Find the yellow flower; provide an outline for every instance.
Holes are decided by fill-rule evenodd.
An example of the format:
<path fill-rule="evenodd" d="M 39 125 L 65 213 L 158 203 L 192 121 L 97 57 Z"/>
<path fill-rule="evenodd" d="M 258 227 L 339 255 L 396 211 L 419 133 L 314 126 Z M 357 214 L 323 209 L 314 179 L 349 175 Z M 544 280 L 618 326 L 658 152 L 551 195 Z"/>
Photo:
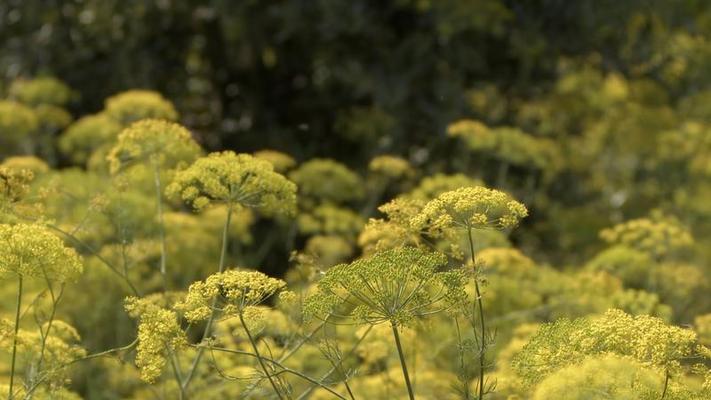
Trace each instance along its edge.
<path fill-rule="evenodd" d="M 161 119 L 171 121 L 178 121 L 178 114 L 172 103 L 156 92 L 145 90 L 130 90 L 115 95 L 105 100 L 105 112 L 113 119 L 124 126 L 136 121 L 149 118 Z"/>

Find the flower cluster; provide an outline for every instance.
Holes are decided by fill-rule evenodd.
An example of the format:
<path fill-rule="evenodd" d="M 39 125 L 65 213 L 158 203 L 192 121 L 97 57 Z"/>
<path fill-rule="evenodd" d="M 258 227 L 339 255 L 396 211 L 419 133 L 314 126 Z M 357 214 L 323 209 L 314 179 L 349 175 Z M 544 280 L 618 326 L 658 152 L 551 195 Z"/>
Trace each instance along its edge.
<path fill-rule="evenodd" d="M 79 119 L 71 125 L 64 131 L 59 139 L 58 145 L 61 152 L 70 158 L 74 163 L 81 164 L 85 164 L 89 159 L 93 152 L 113 141 L 118 135 L 121 130 L 121 125 L 104 113 L 89 115 Z"/>
<path fill-rule="evenodd" d="M 187 129 L 178 124 L 163 120 L 151 119 L 144 119 L 132 124 L 121 132 L 115 145 L 109 153 L 108 158 L 112 172 L 116 172 L 126 165 L 135 162 L 150 160 L 159 164 L 167 164 L 169 168 L 177 165 L 182 162 L 191 162 L 201 154 L 201 147 L 196 143 Z"/>
<path fill-rule="evenodd" d="M 28 169 L 23 169 L 11 168 L 0 164 L 0 205 L 5 206 L 5 205 L 14 203 L 22 199 L 29 192 L 29 185 L 32 181 L 34 177 L 34 173 Z"/>
<path fill-rule="evenodd" d="M 567 366 L 553 373 L 544 379 L 534 390 L 532 400 L 538 400 L 557 399 L 582 400 L 593 398 L 648 400 L 659 399 L 663 390 L 664 380 L 663 374 L 656 370 L 648 368 L 634 359 L 609 354 L 599 356 L 589 357 L 576 364 Z"/>
<path fill-rule="evenodd" d="M 330 268 L 318 283 L 317 292 L 306 299 L 304 309 L 307 314 L 318 316 L 332 315 L 352 318 L 361 323 L 376 324 L 386 321 L 396 325 L 407 325 L 415 318 L 445 310 L 464 301 L 466 294 L 464 289 L 466 278 L 462 270 L 439 271 L 447 262 L 446 256 L 412 247 L 403 247 L 376 253 L 370 257 L 359 259 L 349 264 L 341 264 Z M 349 311 L 348 315 L 337 314 L 339 306 L 345 306 Z"/>
<path fill-rule="evenodd" d="M 279 173 L 284 173 L 291 169 L 296 165 L 296 161 L 292 157 L 287 154 L 278 151 L 272 150 L 262 150 L 254 153 L 254 157 L 265 160 L 269 162 L 273 165 L 275 171 Z"/>
<path fill-rule="evenodd" d="M 0 273 L 4 275 L 17 275 L 23 277 L 38 277 L 65 282 L 75 280 L 83 271 L 82 261 L 74 249 L 66 247 L 60 239 L 43 226 L 35 224 L 20 224 L 14 225 L 0 224 L 0 243 L 3 243 L 3 250 L 0 254 Z"/>
<path fill-rule="evenodd" d="M 379 207 L 378 210 L 386 215 L 387 219 L 379 219 L 371 218 L 361 232 L 358 238 L 358 243 L 363 249 L 365 253 L 371 253 L 377 251 L 398 247 L 405 245 L 416 245 L 419 241 L 418 230 L 412 228 L 409 221 L 422 209 L 423 203 L 420 201 L 399 197 Z"/>
<path fill-rule="evenodd" d="M 236 154 L 230 150 L 211 154 L 198 159 L 188 168 L 177 173 L 173 181 L 166 189 L 167 196 L 179 197 L 193 206 L 197 210 L 202 210 L 212 202 L 239 204 L 247 207 L 256 209 L 265 214 L 269 215 L 282 214 L 291 215 L 295 212 L 296 202 L 296 185 L 288 180 L 282 175 L 275 172 L 271 163 L 254 157 L 248 154 Z"/>
<path fill-rule="evenodd" d="M 177 314 L 173 311 L 158 306 L 150 299 L 141 299 L 134 297 L 128 297 L 125 303 L 125 308 L 131 317 L 139 319 L 137 355 L 135 361 L 140 370 L 142 380 L 151 384 L 161 375 L 169 357 L 173 357 L 171 353 L 186 345 L 186 340 L 177 318 Z"/>
<path fill-rule="evenodd" d="M 32 106 L 45 105 L 62 106 L 66 105 L 73 97 L 73 93 L 71 89 L 61 81 L 55 78 L 49 77 L 41 77 L 28 80 L 17 80 L 13 82 L 10 89 L 10 93 L 12 97 L 27 105 Z"/>
<path fill-rule="evenodd" d="M 329 204 L 325 204 L 316 207 L 313 211 L 301 213 L 297 219 L 299 229 L 302 233 L 309 234 L 322 233 L 331 234 L 354 235 L 361 230 L 364 224 L 362 217 L 350 209 Z"/>
<path fill-rule="evenodd" d="M 258 305 L 286 288 L 286 282 L 266 275 L 258 271 L 244 270 L 228 270 L 224 272 L 213 274 L 203 281 L 192 283 L 184 300 L 175 305 L 175 309 L 184 312 L 185 318 L 191 322 L 207 320 L 214 311 L 220 311 L 225 315 L 232 316 L 244 313 L 247 309 Z M 216 310 L 211 307 L 214 300 L 218 300 L 215 304 Z"/>
<path fill-rule="evenodd" d="M 464 187 L 469 187 L 482 186 L 483 182 L 460 173 L 449 175 L 439 173 L 423 178 L 420 182 L 413 190 L 406 194 L 407 198 L 424 201 L 432 200 L 442 193 Z"/>
<path fill-rule="evenodd" d="M 687 248 L 693 244 L 693 237 L 687 228 L 682 225 L 679 221 L 671 217 L 659 216 L 655 218 L 644 218 L 631 220 L 604 230 L 600 232 L 600 237 L 608 243 L 613 244 L 618 244 L 645 252 L 656 257 L 662 257 L 674 252 Z"/>
<path fill-rule="evenodd" d="M 105 104 L 105 111 L 111 118 L 125 126 L 135 121 L 151 118 L 172 121 L 178 120 L 178 114 L 172 103 L 156 92 L 145 90 L 130 90 L 115 95 L 106 99 Z"/>
<path fill-rule="evenodd" d="M 4 167 L 18 171 L 25 170 L 29 170 L 36 176 L 49 172 L 50 168 L 44 160 L 34 156 L 15 156 L 13 157 L 9 157 L 4 159 L 0 167 Z"/>
<path fill-rule="evenodd" d="M 480 187 L 466 187 L 443 193 L 433 200 L 427 203 L 420 213 L 412 219 L 411 223 L 414 228 L 421 229 L 428 226 L 435 229 L 446 229 L 450 227 L 460 227 L 470 229 L 484 229 L 488 228 L 499 229 L 506 229 L 516 226 L 521 219 L 527 216 L 528 212 L 525 206 L 511 198 L 508 194 L 503 192 L 478 186 Z"/>
<path fill-rule="evenodd" d="M 577 364 L 586 357 L 591 355 L 612 354 L 632 358 L 647 366 L 662 368 L 672 374 L 678 373 L 682 368 L 681 360 L 694 355 L 697 345 L 697 335 L 691 330 L 668 325 L 658 318 L 646 315 L 631 316 L 620 310 L 612 309 L 599 317 L 587 317 L 574 320 L 562 319 L 542 327 L 517 356 L 514 365 L 524 379 L 532 383 L 538 382 L 554 371 L 565 366 Z"/>
<path fill-rule="evenodd" d="M 368 165 L 369 171 L 392 180 L 407 178 L 414 175 L 414 171 L 408 161 L 400 157 L 389 155 L 382 155 L 373 158 Z"/>
<path fill-rule="evenodd" d="M 357 174 L 338 162 L 328 159 L 313 159 L 304 163 L 297 169 L 293 171 L 289 174 L 289 178 L 295 182 L 299 188 L 299 194 L 305 198 L 336 203 L 341 203 L 360 198 L 363 196 L 363 184 L 361 179 Z"/>
<path fill-rule="evenodd" d="M 31 109 L 17 102 L 11 101 L 0 101 L 0 143 L 4 145 L 9 145 L 13 146 L 17 145 L 28 136 L 34 133 L 38 129 L 39 125 L 36 113 Z"/>

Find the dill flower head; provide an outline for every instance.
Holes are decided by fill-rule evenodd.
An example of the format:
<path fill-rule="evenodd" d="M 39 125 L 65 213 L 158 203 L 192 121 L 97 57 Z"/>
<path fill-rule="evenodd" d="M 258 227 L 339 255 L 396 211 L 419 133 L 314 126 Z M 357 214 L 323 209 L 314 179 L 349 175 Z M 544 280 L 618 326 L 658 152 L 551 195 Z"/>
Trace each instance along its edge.
<path fill-rule="evenodd" d="M 44 160 L 34 156 L 12 156 L 4 159 L 0 167 L 4 167 L 16 170 L 29 170 L 36 176 L 49 172 L 50 168 Z"/>
<path fill-rule="evenodd" d="M 389 179 L 393 180 L 406 178 L 414 175 L 414 171 L 408 161 L 400 157 L 389 155 L 382 155 L 373 158 L 369 163 L 368 167 L 369 171 Z"/>
<path fill-rule="evenodd" d="M 528 212 L 524 205 L 516 201 L 507 194 L 503 192 L 478 186 L 479 187 L 466 187 L 443 193 L 433 200 L 427 203 L 420 213 L 410 221 L 414 228 L 421 229 L 428 227 L 439 230 L 454 227 L 481 229 L 491 228 L 496 229 L 506 229 L 516 226 L 521 219 L 527 216 Z"/>
<path fill-rule="evenodd" d="M 134 123 L 120 133 L 117 142 L 110 152 L 108 158 L 112 172 L 116 172 L 129 163 L 147 160 L 161 164 L 166 164 L 170 168 L 181 162 L 191 162 L 201 154 L 200 146 L 194 141 L 189 131 L 181 125 L 163 120 L 151 119 L 146 119 Z"/>
<path fill-rule="evenodd" d="M 585 358 L 580 364 L 570 365 L 550 375 L 535 388 L 532 399 L 537 400 L 557 399 L 578 400 L 584 400 L 594 398 L 606 398 L 620 400 L 648 400 L 659 399 L 663 389 L 664 376 L 661 372 L 646 366 L 630 358 L 609 354 Z"/>
<path fill-rule="evenodd" d="M 265 149 L 254 153 L 254 157 L 270 162 L 273 166 L 275 171 L 282 174 L 291 169 L 296 165 L 296 161 L 289 155 L 278 151 Z"/>
<path fill-rule="evenodd" d="M 184 300 L 175 305 L 175 309 L 184 312 L 185 318 L 191 322 L 207 320 L 213 311 L 220 311 L 226 315 L 237 315 L 244 312 L 246 308 L 256 306 L 260 304 L 270 297 L 280 292 L 286 288 L 286 282 L 266 275 L 258 271 L 244 270 L 228 270 L 224 272 L 213 274 L 203 281 L 192 283 Z M 214 298 L 218 300 L 215 310 L 211 309 Z"/>
<path fill-rule="evenodd" d="M 324 204 L 316 207 L 313 211 L 309 212 L 300 213 L 297 219 L 297 221 L 300 232 L 307 234 L 323 233 L 330 234 L 355 235 L 361 230 L 364 224 L 363 218 L 358 214 L 350 209 L 329 204 Z"/>
<path fill-rule="evenodd" d="M 41 104 L 34 109 L 39 125 L 43 132 L 57 132 L 65 128 L 70 125 L 73 119 L 72 115 L 63 108 L 51 105 Z"/>
<path fill-rule="evenodd" d="M 135 361 L 137 366 L 140 370 L 141 379 L 152 384 L 161 375 L 171 353 L 184 346 L 187 342 L 179 323 L 175 312 L 156 305 L 152 299 L 141 299 L 134 297 L 128 297 L 125 302 L 125 308 L 131 317 L 139 319 L 137 353 Z"/>
<path fill-rule="evenodd" d="M 328 159 L 313 159 L 304 163 L 297 169 L 293 171 L 289 174 L 289 178 L 295 182 L 299 188 L 299 194 L 305 198 L 321 201 L 327 201 L 338 204 L 352 200 L 361 198 L 364 193 L 362 180 L 357 174 L 338 162 Z"/>
<path fill-rule="evenodd" d="M 190 204 L 197 210 L 201 210 L 211 203 L 232 203 L 255 209 L 267 215 L 276 215 L 280 214 L 293 215 L 296 207 L 296 185 L 280 174 L 275 172 L 271 163 L 254 157 L 248 154 L 236 154 L 231 151 L 213 153 L 198 159 L 187 169 L 177 172 L 173 181 L 166 189 L 167 196 L 178 197 Z"/>
<path fill-rule="evenodd" d="M 651 218 L 633 219 L 604 230 L 600 232 L 600 236 L 606 243 L 623 245 L 658 257 L 662 257 L 690 247 L 693 243 L 693 238 L 689 230 L 680 223 L 676 218 L 654 214 Z"/>
<path fill-rule="evenodd" d="M 112 118 L 124 126 L 136 121 L 150 118 L 174 121 L 178 121 L 178 114 L 173 104 L 159 93 L 147 90 L 129 90 L 107 98 L 105 102 L 105 112 Z"/>
<path fill-rule="evenodd" d="M 488 126 L 479 121 L 473 120 L 461 120 L 450 124 L 447 128 L 447 135 L 451 137 L 460 138 L 467 144 L 470 149 L 475 150 L 491 150 L 495 148 L 497 144 L 497 137 Z"/>
<path fill-rule="evenodd" d="M 376 253 L 367 258 L 359 259 L 349 264 L 340 264 L 329 269 L 318 283 L 317 292 L 306 299 L 303 310 L 308 314 L 319 316 L 332 315 L 352 318 L 361 323 L 376 324 L 387 321 L 399 325 L 406 325 L 416 318 L 445 310 L 464 301 L 466 294 L 464 288 L 466 277 L 461 270 L 439 272 L 440 268 L 447 264 L 446 256 L 440 253 L 435 253 L 412 247 L 402 247 Z M 349 310 L 347 315 L 338 314 L 341 305 Z"/>
<path fill-rule="evenodd" d="M 322 265 L 330 266 L 343 261 L 349 257 L 350 257 L 353 252 L 353 247 L 349 241 L 339 236 L 329 235 L 317 235 L 309 238 L 305 246 L 305 252 L 317 258 Z"/>
<path fill-rule="evenodd" d="M 29 185 L 32 181 L 34 177 L 34 173 L 30 170 L 26 169 L 19 169 L 6 167 L 0 165 L 0 205 L 6 205 L 18 202 L 29 192 Z"/>
<path fill-rule="evenodd" d="M 59 139 L 58 145 L 60 150 L 64 155 L 69 157 L 74 163 L 84 165 L 89 159 L 93 152 L 113 141 L 118 135 L 121 130 L 121 125 L 103 113 L 82 117 L 69 126 L 62 134 Z"/>
<path fill-rule="evenodd" d="M 37 115 L 33 110 L 20 103 L 12 101 L 0 101 L 0 143 L 6 143 L 14 145 L 36 131 L 39 126 Z"/>
<path fill-rule="evenodd" d="M 464 187 L 482 186 L 483 182 L 477 179 L 472 178 L 460 173 L 450 175 L 438 173 L 437 174 L 423 178 L 415 188 L 405 195 L 406 198 L 415 200 L 426 201 L 432 200 L 442 193 Z"/>
<path fill-rule="evenodd" d="M 525 380 L 530 383 L 536 383 L 554 371 L 567 365 L 576 365 L 588 355 L 614 354 L 634 359 L 647 366 L 663 368 L 673 375 L 678 374 L 683 367 L 679 360 L 695 355 L 697 336 L 692 330 L 668 325 L 661 319 L 647 315 L 631 316 L 620 310 L 610 309 L 603 316 L 579 318 L 575 320 L 561 319 L 551 324 L 543 325 L 525 346 L 515 359 L 514 366 Z"/>
<path fill-rule="evenodd" d="M 63 242 L 46 228 L 36 224 L 20 224 L 14 225 L 0 224 L 0 243 L 3 243 L 3 250 L 0 254 L 0 274 L 5 275 L 17 275 L 23 277 L 37 277 L 60 281 L 73 281 L 84 271 L 82 261 L 74 249 L 64 246 Z"/>
<path fill-rule="evenodd" d="M 72 99 L 73 95 L 72 89 L 58 79 L 51 77 L 39 77 L 28 80 L 17 80 L 13 82 L 10 88 L 10 93 L 12 97 L 27 105 L 33 106 L 43 105 L 64 106 Z"/>

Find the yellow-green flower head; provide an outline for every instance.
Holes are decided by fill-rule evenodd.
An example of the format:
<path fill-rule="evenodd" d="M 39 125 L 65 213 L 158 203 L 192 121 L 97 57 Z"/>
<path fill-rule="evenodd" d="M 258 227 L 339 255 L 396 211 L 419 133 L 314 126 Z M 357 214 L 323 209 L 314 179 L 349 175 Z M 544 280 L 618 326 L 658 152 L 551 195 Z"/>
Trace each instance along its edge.
<path fill-rule="evenodd" d="M 60 151 L 71 159 L 75 164 L 84 165 L 88 161 L 92 153 L 101 147 L 115 140 L 121 130 L 121 125 L 103 113 L 83 117 L 78 120 L 69 126 L 60 137 L 58 143 Z"/>
<path fill-rule="evenodd" d="M 167 196 L 178 197 L 190 204 L 197 210 L 201 210 L 211 203 L 232 203 L 255 209 L 267 215 L 277 215 L 282 214 L 293 215 L 296 208 L 296 185 L 280 174 L 275 172 L 271 163 L 254 157 L 248 154 L 236 154 L 231 151 L 213 153 L 198 159 L 188 168 L 177 173 L 172 183 L 166 188 Z"/>
<path fill-rule="evenodd" d="M 134 297 L 128 297 L 125 303 L 125 307 L 130 316 L 139 319 L 137 355 L 135 360 L 136 366 L 140 369 L 141 379 L 148 383 L 153 383 L 161 376 L 171 353 L 188 343 L 178 321 L 177 315 L 174 311 L 162 308 L 150 300 L 141 299 Z"/>
<path fill-rule="evenodd" d="M 600 237 L 608 243 L 622 245 L 659 257 L 690 247 L 694 241 L 692 236 L 688 229 L 675 218 L 666 216 L 655 215 L 650 218 L 633 219 L 604 230 L 600 232 Z"/>
<path fill-rule="evenodd" d="M 373 158 L 370 162 L 368 166 L 369 171 L 393 180 L 407 178 L 414 175 L 414 171 L 408 161 L 400 157 L 389 155 L 382 155 Z"/>
<path fill-rule="evenodd" d="M 473 120 L 460 120 L 449 125 L 447 129 L 447 135 L 451 137 L 460 138 L 465 141 L 471 150 L 491 150 L 495 148 L 497 144 L 497 137 L 488 126 L 479 121 Z"/>
<path fill-rule="evenodd" d="M 194 140 L 190 132 L 185 128 L 178 124 L 163 120 L 151 119 L 145 119 L 132 124 L 118 135 L 118 139 L 108 156 L 112 172 L 117 172 L 126 165 L 137 162 L 149 161 L 155 162 L 168 168 L 173 168 L 184 162 L 189 163 L 195 160 L 201 153 L 201 148 Z"/>
<path fill-rule="evenodd" d="M 354 235 L 358 233 L 366 223 L 361 216 L 348 208 L 340 207 L 330 204 L 325 204 L 317 207 L 311 212 L 306 212 L 299 214 L 297 221 L 299 229 L 302 233 L 309 234 L 316 234 L 320 233 L 331 234 Z"/>
<path fill-rule="evenodd" d="M 327 235 L 317 235 L 309 238 L 305 246 L 305 252 L 317 258 L 322 265 L 329 266 L 342 262 L 352 255 L 353 251 L 353 247 L 349 241 L 339 236 Z"/>
<path fill-rule="evenodd" d="M 273 166 L 275 171 L 282 174 L 290 170 L 296 165 L 296 161 L 290 156 L 288 154 L 273 150 L 266 149 L 254 153 L 254 157 L 270 162 Z"/>
<path fill-rule="evenodd" d="M 14 156 L 4 159 L 0 167 L 3 167 L 16 170 L 29 170 L 36 176 L 49 172 L 50 168 L 45 161 L 37 157 L 31 156 Z"/>
<path fill-rule="evenodd" d="M 133 122 L 143 119 L 162 119 L 170 121 L 177 121 L 179 116 L 173 104 L 159 93 L 147 90 L 130 90 L 115 95 L 106 99 L 105 104 L 105 113 L 119 123 L 125 126 Z"/>
<path fill-rule="evenodd" d="M 450 175 L 438 173 L 434 175 L 423 178 L 416 188 L 405 195 L 406 198 L 423 201 L 428 201 L 433 199 L 442 193 L 464 187 L 482 186 L 483 182 L 477 179 L 469 177 L 461 173 Z"/>
<path fill-rule="evenodd" d="M 58 79 L 51 77 L 40 77 L 28 80 L 17 80 L 12 83 L 10 90 L 11 96 L 21 102 L 30 106 L 49 105 L 61 107 L 67 104 L 73 98 L 73 92 L 68 86 Z"/>
<path fill-rule="evenodd" d="M 452 227 L 457 227 L 469 229 L 507 229 L 516 226 L 520 220 L 528 215 L 526 207 L 505 193 L 500 191 L 479 186 L 475 187 L 466 187 L 443 193 L 433 200 L 427 203 L 420 213 L 410 220 L 413 228 L 420 229 L 428 228 L 438 230 L 442 230 Z"/>
<path fill-rule="evenodd" d="M 303 163 L 300 167 L 289 174 L 290 179 L 294 181 L 299 187 L 299 194 L 304 197 L 322 201 L 329 201 L 335 203 L 341 203 L 361 198 L 364 193 L 362 180 L 357 174 L 338 162 L 328 159 L 313 159 Z"/>
<path fill-rule="evenodd" d="M 602 316 L 581 318 L 574 320 L 562 319 L 542 327 L 524 347 L 515 360 L 514 366 L 525 380 L 530 383 L 538 382 L 557 369 L 570 365 L 578 365 L 585 357 L 593 355 L 613 354 L 632 358 L 647 366 L 663 368 L 673 375 L 679 373 L 682 368 L 681 360 L 695 355 L 697 344 L 697 336 L 693 330 L 667 325 L 662 319 L 646 315 L 632 316 L 620 310 L 610 309 Z"/>
<path fill-rule="evenodd" d="M 12 101 L 0 101 L 0 143 L 5 143 L 14 145 L 28 136 L 36 132 L 39 126 L 37 115 L 33 110 L 20 103 Z"/>
<path fill-rule="evenodd" d="M 185 318 L 191 322 L 207 320 L 214 311 L 219 311 L 228 316 L 233 316 L 243 312 L 246 308 L 258 305 L 286 288 L 286 282 L 266 275 L 258 271 L 233 269 L 211 275 L 207 279 L 191 284 L 184 300 L 175 305 L 175 309 L 184 312 Z M 212 303 L 217 298 L 217 309 L 213 310 Z"/>
<path fill-rule="evenodd" d="M 59 238 L 46 228 L 40 225 L 32 224 L 20 224 L 14 225 L 0 224 L 0 241 L 3 245 L 3 250 L 0 254 L 0 273 L 5 276 L 18 275 L 22 277 L 33 277 L 46 278 L 62 282 L 75 280 L 83 271 L 83 262 L 74 249 L 65 246 Z"/>
<path fill-rule="evenodd" d="M 34 178 L 34 173 L 28 169 L 22 169 L 12 168 L 4 166 L 0 166 L 0 209 L 10 204 L 20 201 L 30 191 L 30 184 Z"/>
<path fill-rule="evenodd" d="M 394 324 L 408 324 L 415 318 L 443 311 L 464 301 L 466 297 L 465 287 L 466 277 L 460 269 L 446 272 L 437 272 L 448 262 L 445 255 L 411 247 L 403 247 L 376 253 L 368 258 L 359 259 L 349 264 L 340 264 L 329 269 L 318 283 L 317 292 L 306 299 L 303 310 L 308 314 L 322 317 L 329 315 L 351 318 L 360 323 L 376 324 L 388 321 Z"/>
<path fill-rule="evenodd" d="M 72 115 L 63 108 L 51 105 L 39 105 L 34 109 L 39 125 L 43 131 L 54 132 L 60 131 L 70 125 L 73 119 Z"/>
<path fill-rule="evenodd" d="M 533 400 L 565 399 L 570 400 L 605 399 L 628 400 L 650 400 L 659 399 L 663 390 L 664 382 L 664 375 L 659 371 L 644 365 L 630 358 L 608 354 L 587 358 L 579 364 L 567 366 L 550 375 L 537 386 L 533 392 Z"/>
<path fill-rule="evenodd" d="M 481 262 L 485 267 L 489 271 L 508 276 L 529 276 L 535 273 L 535 262 L 515 248 L 501 248 L 493 247 L 481 250 L 476 254 L 477 262 Z"/>

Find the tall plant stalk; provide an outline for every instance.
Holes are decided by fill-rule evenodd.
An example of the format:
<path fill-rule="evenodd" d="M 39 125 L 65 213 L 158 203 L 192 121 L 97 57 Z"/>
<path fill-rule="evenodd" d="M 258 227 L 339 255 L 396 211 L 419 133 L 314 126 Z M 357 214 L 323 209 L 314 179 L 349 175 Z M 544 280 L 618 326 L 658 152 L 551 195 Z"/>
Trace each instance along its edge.
<path fill-rule="evenodd" d="M 9 384 L 8 399 L 13 399 L 13 390 L 14 380 L 16 361 L 17 339 L 19 329 L 19 325 L 21 308 L 21 302 L 23 290 L 23 280 L 22 275 L 18 275 L 18 288 L 16 306 L 15 321 L 13 341 L 12 349 L 11 364 L 11 370 Z"/>
<path fill-rule="evenodd" d="M 272 376 L 267 368 L 261 355 L 259 351 L 256 343 L 247 325 L 244 320 L 242 312 L 240 312 L 239 317 L 241 324 L 244 330 L 253 349 L 257 359 L 265 375 L 269 381 L 278 398 L 283 400 L 281 393 Z"/>
<path fill-rule="evenodd" d="M 159 225 L 160 245 L 160 271 L 165 289 L 167 289 L 166 264 L 167 263 L 166 240 L 164 218 L 163 212 L 162 197 L 160 174 L 158 163 L 154 161 L 153 164 L 154 178 L 154 182 L 156 194 L 156 207 Z"/>
<path fill-rule="evenodd" d="M 233 207 L 233 203 L 228 203 L 227 214 L 223 228 L 222 235 L 222 241 L 221 250 L 218 268 L 219 273 L 223 272 L 225 267 L 228 242 L 228 234 L 232 216 Z M 196 356 L 191 366 L 185 379 L 182 384 L 182 390 L 186 391 L 194 375 L 196 369 L 204 353 L 205 349 L 204 347 L 200 347 Z M 209 337 L 216 313 L 215 309 L 218 300 L 216 296 L 212 303 L 212 312 L 206 324 L 201 340 L 201 342 L 205 340 Z"/>
<path fill-rule="evenodd" d="M 393 334 L 398 352 L 402 371 L 407 388 L 410 400 L 415 400 L 414 391 L 410 379 L 403 350 L 402 347 L 399 334 L 398 329 L 396 324 L 392 323 L 391 325 Z"/>
<path fill-rule="evenodd" d="M 477 273 L 476 260 L 471 227 L 467 227 L 468 240 L 470 249 L 472 265 L 474 269 L 474 278 L 476 299 L 475 308 L 478 306 L 480 325 L 480 338 L 479 361 L 479 365 L 480 369 L 479 373 L 478 396 L 478 400 L 482 400 L 484 395 L 484 373 L 486 349 L 486 328 L 483 307 L 483 303 L 478 281 Z M 471 318 L 475 318 L 473 314 Z"/>

